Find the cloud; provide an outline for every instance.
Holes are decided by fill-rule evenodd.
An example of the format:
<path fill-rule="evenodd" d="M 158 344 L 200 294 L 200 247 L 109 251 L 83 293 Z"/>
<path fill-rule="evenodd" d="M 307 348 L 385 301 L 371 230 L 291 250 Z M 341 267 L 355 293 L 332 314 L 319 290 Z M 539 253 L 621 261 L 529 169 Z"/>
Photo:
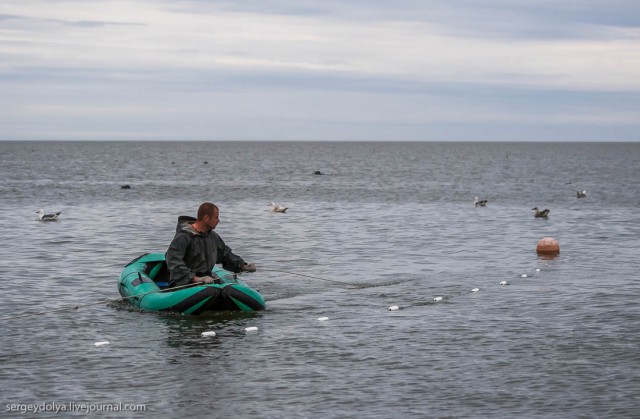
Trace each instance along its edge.
<path fill-rule="evenodd" d="M 636 4 L 627 0 L 610 3 L 567 1 L 560 4 L 540 0 L 517 6 L 507 0 L 438 2 L 434 1 L 365 2 L 309 1 L 84 1 L 4 0 L 0 5 L 0 87 L 5 93 L 0 104 L 12 109 L 4 118 L 26 122 L 0 129 L 0 138 L 29 137 L 23 127 L 58 116 L 83 115 L 105 129 L 126 114 L 139 116 L 122 135 L 145 132 L 160 116 L 176 133 L 185 128 L 178 113 L 189 111 L 189 124 L 202 127 L 198 137 L 217 121 L 245 121 L 241 136 L 238 127 L 227 126 L 229 132 L 215 130 L 219 137 L 251 137 L 250 132 L 261 133 L 266 120 L 282 120 L 303 138 L 307 129 L 328 124 L 345 127 L 345 136 L 353 135 L 355 125 L 384 124 L 390 132 L 403 124 L 428 130 L 431 124 L 494 124 L 497 134 L 501 124 L 564 124 L 575 127 L 618 124 L 637 128 L 637 110 L 640 94 L 640 27 Z M 83 135 L 91 131 L 68 116 L 69 134 L 75 125 Z M 277 126 L 273 126 L 270 136 L 278 137 Z M 335 129 L 318 131 L 338 135 Z M 592 96 L 605 103 L 589 102 Z M 416 136 L 419 128 L 407 130 Z"/>
<path fill-rule="evenodd" d="M 404 79 L 473 82 L 601 89 L 640 89 L 640 61 L 629 51 L 640 50 L 640 29 L 580 26 L 583 32 L 591 34 L 588 39 L 562 39 L 552 42 L 536 39 L 503 39 L 497 42 L 493 39 L 455 34 L 443 29 L 443 25 L 426 22 L 381 20 L 372 22 L 348 21 L 325 16 L 256 14 L 235 12 L 175 13 L 168 7 L 153 7 L 156 3 L 124 2 L 124 7 L 114 7 L 111 2 L 82 2 L 71 12 L 43 1 L 37 8 L 31 3 L 16 10 L 31 14 L 29 23 L 19 21 L 11 29 L 2 31 L 4 41 L 0 46 L 5 70 L 39 67 L 59 68 L 90 67 L 105 71 L 127 67 L 143 71 L 155 68 L 270 71 L 313 71 L 395 77 Z"/>

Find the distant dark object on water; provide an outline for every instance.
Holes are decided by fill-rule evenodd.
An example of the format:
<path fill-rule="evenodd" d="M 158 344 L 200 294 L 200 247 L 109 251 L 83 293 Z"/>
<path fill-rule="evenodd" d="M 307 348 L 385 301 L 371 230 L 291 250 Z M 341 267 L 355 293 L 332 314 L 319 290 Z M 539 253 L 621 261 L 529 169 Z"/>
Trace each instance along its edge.
<path fill-rule="evenodd" d="M 486 199 L 484 200 L 479 200 L 479 199 L 476 195 L 474 203 L 475 208 L 476 207 L 485 207 L 488 201 Z"/>
<path fill-rule="evenodd" d="M 121 189 L 131 189 L 131 186 L 127 184 L 123 185 L 121 185 Z"/>
<path fill-rule="evenodd" d="M 175 164 L 175 161 L 172 161 L 171 164 Z"/>
<path fill-rule="evenodd" d="M 587 191 L 585 190 L 581 191 L 577 191 L 577 198 L 586 198 L 587 194 Z"/>
<path fill-rule="evenodd" d="M 208 161 L 204 161 L 203 165 L 204 164 L 208 164 Z"/>
<path fill-rule="evenodd" d="M 323 175 L 323 173 L 321 171 L 317 170 L 312 174 L 317 175 Z"/>
<path fill-rule="evenodd" d="M 534 212 L 534 217 L 539 218 L 548 218 L 550 211 L 549 209 L 545 209 L 541 211 L 536 207 L 532 208 L 532 209 Z"/>

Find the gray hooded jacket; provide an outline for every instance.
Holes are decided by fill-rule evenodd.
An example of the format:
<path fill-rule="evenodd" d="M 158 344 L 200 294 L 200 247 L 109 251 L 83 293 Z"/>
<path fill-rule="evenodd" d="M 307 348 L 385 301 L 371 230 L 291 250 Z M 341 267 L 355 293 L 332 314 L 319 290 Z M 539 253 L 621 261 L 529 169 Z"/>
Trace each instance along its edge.
<path fill-rule="evenodd" d="M 201 276 L 210 275 L 213 265 L 220 263 L 224 269 L 234 272 L 240 272 L 245 262 L 242 258 L 234 254 L 217 233 L 212 230 L 207 233 L 199 233 L 191 226 L 197 219 L 187 216 L 179 216 L 175 235 L 165 255 L 170 275 L 170 286 L 177 286 L 189 284 L 194 276 Z"/>

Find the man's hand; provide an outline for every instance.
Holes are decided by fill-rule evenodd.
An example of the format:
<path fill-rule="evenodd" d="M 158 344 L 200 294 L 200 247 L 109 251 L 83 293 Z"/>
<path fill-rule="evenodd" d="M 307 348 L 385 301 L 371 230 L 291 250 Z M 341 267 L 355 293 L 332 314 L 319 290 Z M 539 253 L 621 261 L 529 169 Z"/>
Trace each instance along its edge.
<path fill-rule="evenodd" d="M 214 283 L 214 279 L 210 276 L 204 276 L 202 277 L 194 276 L 193 282 L 196 283 L 201 282 L 207 284 Z"/>
<path fill-rule="evenodd" d="M 244 272 L 256 272 L 256 268 L 255 264 L 249 264 L 245 263 L 241 268 L 241 271 Z"/>

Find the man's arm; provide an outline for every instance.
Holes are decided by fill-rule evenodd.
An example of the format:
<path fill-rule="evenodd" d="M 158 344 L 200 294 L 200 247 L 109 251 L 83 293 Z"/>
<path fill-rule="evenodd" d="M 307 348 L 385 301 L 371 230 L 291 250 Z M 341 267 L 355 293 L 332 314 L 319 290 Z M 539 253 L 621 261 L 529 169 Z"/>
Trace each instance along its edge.
<path fill-rule="evenodd" d="M 237 273 L 243 271 L 243 267 L 248 264 L 239 256 L 233 253 L 231 248 L 227 246 L 224 242 L 220 237 L 216 235 L 215 238 L 217 250 L 217 259 L 216 263 L 221 263 L 223 268 L 229 271 Z"/>

